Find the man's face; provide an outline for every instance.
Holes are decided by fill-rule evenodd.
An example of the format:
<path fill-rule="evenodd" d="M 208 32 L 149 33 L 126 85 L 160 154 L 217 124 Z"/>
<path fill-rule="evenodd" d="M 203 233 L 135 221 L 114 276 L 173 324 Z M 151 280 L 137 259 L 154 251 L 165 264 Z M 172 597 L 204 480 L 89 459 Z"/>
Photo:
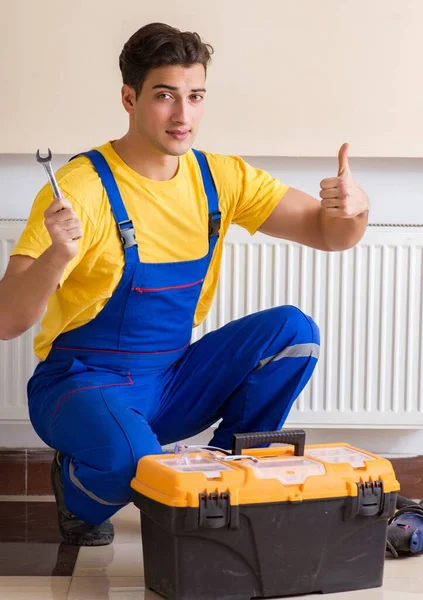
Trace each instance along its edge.
<path fill-rule="evenodd" d="M 136 133 L 162 154 L 174 156 L 180 156 L 187 152 L 192 146 L 198 130 L 203 111 L 205 94 L 205 70 L 201 64 L 195 64 L 189 67 L 175 65 L 156 68 L 151 70 L 144 81 L 141 92 L 133 107 L 131 126 L 135 128 Z"/>

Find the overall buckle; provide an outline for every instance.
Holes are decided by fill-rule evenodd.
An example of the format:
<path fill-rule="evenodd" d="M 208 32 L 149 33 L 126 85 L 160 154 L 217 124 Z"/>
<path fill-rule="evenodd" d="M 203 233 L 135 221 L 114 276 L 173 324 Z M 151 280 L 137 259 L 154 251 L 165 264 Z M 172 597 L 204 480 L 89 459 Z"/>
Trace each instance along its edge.
<path fill-rule="evenodd" d="M 135 231 L 131 220 L 126 220 L 117 223 L 119 230 L 120 237 L 122 244 L 125 249 L 137 245 L 136 240 Z M 128 227 L 123 227 L 124 225 L 128 225 Z"/>
<path fill-rule="evenodd" d="M 221 215 L 220 211 L 215 211 L 209 214 L 208 227 L 208 231 L 209 237 L 219 236 L 221 221 Z M 219 216 L 217 218 L 213 218 L 217 216 Z"/>

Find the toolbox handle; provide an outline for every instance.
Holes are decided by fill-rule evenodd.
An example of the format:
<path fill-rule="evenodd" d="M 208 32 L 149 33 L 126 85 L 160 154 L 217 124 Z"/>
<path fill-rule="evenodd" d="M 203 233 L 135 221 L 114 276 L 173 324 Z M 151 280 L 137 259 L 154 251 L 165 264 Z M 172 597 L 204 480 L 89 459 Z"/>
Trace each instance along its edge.
<path fill-rule="evenodd" d="M 294 456 L 304 456 L 305 443 L 306 435 L 304 430 L 297 430 L 292 429 L 286 430 L 264 432 L 259 432 L 235 434 L 233 436 L 232 455 L 240 455 L 243 449 L 260 446 L 273 443 L 282 443 L 292 445 L 294 445 Z"/>

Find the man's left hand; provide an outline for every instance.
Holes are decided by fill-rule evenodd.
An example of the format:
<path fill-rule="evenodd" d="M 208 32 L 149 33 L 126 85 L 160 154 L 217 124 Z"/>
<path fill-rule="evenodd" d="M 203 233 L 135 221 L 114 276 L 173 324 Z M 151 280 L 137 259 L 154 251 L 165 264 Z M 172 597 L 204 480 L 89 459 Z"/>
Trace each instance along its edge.
<path fill-rule="evenodd" d="M 349 145 L 346 143 L 341 146 L 338 156 L 339 169 L 337 177 L 328 178 L 321 181 L 320 185 L 321 189 L 320 193 L 322 209 L 327 216 L 345 218 L 353 218 L 367 211 L 369 207 L 369 203 L 367 195 L 355 181 L 349 166 L 348 157 Z"/>

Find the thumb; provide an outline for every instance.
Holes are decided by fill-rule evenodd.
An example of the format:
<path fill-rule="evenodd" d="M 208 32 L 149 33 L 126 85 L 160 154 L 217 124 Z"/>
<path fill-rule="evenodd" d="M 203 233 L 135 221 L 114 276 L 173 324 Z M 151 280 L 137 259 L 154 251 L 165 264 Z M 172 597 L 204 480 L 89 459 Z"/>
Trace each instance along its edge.
<path fill-rule="evenodd" d="M 346 175 L 351 173 L 348 160 L 349 144 L 345 142 L 341 147 L 338 154 L 338 176 Z"/>

